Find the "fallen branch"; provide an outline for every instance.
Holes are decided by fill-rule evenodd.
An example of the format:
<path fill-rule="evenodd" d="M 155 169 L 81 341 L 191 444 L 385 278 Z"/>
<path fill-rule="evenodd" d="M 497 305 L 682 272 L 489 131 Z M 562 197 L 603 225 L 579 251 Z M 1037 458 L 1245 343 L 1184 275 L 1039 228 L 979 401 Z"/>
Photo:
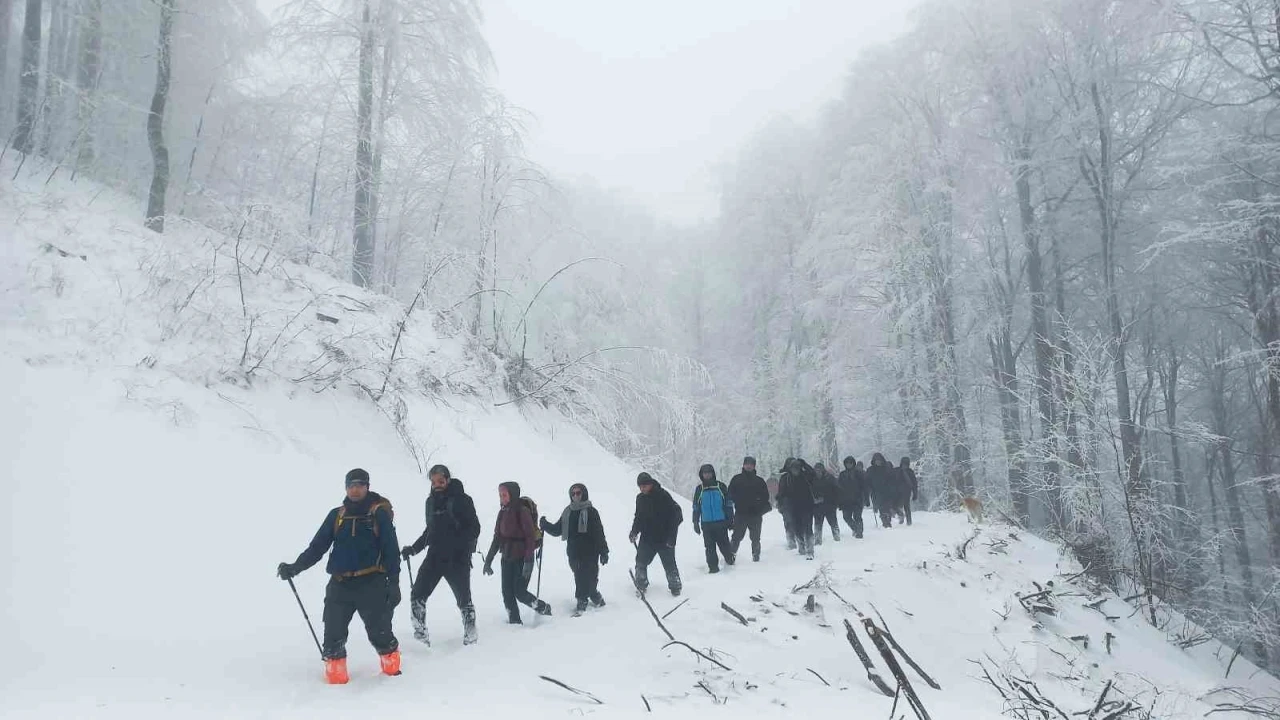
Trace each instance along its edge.
<path fill-rule="evenodd" d="M 930 716 L 909 681 L 889 646 L 881 630 L 868 618 L 862 616 L 862 622 L 865 630 L 878 650 L 906 698 L 909 705 L 920 720 L 930 720 Z"/>
<path fill-rule="evenodd" d="M 821 675 L 811 668 L 806 668 L 809 672 L 815 676 L 827 686 L 830 687 L 830 683 L 827 681 Z"/>
<path fill-rule="evenodd" d="M 593 701 L 597 704 L 602 705 L 605 703 L 590 693 L 575 688 L 555 679 L 539 674 L 539 678 L 569 691 L 573 693 L 587 698 Z"/>
<path fill-rule="evenodd" d="M 895 694 L 876 671 L 869 655 L 863 646 L 849 620 L 845 618 L 846 637 L 852 647 L 867 671 L 867 678 L 886 696 L 891 697 Z"/>
<path fill-rule="evenodd" d="M 1243 642 L 1242 640 L 1237 645 L 1228 664 L 1224 675 L 1224 679 L 1228 678 L 1235 661 L 1240 654 Z"/>
<path fill-rule="evenodd" d="M 746 618 L 737 611 L 726 604 L 727 603 L 721 602 L 721 608 L 740 622 L 743 626 L 747 626 L 749 624 Z"/>
<path fill-rule="evenodd" d="M 704 681 L 700 681 L 695 685 L 702 689 L 710 695 L 715 703 L 720 704 L 720 699 L 710 689 L 705 683 Z"/>
<path fill-rule="evenodd" d="M 671 641 L 675 641 L 675 637 L 665 626 L 646 598 L 642 591 L 639 595 L 641 600 L 659 627 L 663 632 Z M 638 585 L 635 577 L 634 570 L 628 570 L 634 585 Z"/>
<path fill-rule="evenodd" d="M 665 619 L 676 612 L 679 609 L 686 603 L 690 600 L 686 598 L 669 611 L 663 615 L 661 619 Z"/>
<path fill-rule="evenodd" d="M 1099 711 L 1100 712 L 1105 702 L 1107 695 L 1111 688 L 1114 680 L 1108 680 L 1101 693 L 1092 711 L 1088 715 L 1089 720 L 1093 720 Z"/>
<path fill-rule="evenodd" d="M 652 709 L 649 702 L 642 693 L 641 698 L 646 708 L 646 711 L 651 713 Z"/>
<path fill-rule="evenodd" d="M 673 645 L 678 645 L 684 647 L 698 656 L 714 664 L 727 671 L 732 672 L 732 668 L 725 665 L 721 662 L 703 653 L 684 642 L 672 639 L 672 641 L 663 646 L 663 650 Z"/>
<path fill-rule="evenodd" d="M 871 606 L 881 623 L 883 634 L 891 646 L 926 683 L 935 690 L 942 690 L 941 686 L 926 673 L 901 646 L 896 640 L 888 628 L 887 624 L 876 607 L 873 605 Z"/>

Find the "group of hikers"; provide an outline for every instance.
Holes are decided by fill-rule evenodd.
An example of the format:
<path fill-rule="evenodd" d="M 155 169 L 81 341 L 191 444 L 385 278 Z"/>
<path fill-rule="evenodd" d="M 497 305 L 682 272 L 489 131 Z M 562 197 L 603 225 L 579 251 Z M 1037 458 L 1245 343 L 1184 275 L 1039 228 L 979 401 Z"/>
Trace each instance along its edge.
<path fill-rule="evenodd" d="M 477 642 L 476 616 L 471 589 L 471 574 L 482 528 L 472 499 L 445 465 L 434 465 L 428 473 L 430 489 L 425 502 L 425 526 L 418 539 L 400 548 L 390 501 L 370 489 L 370 473 L 357 467 L 346 474 L 344 503 L 329 512 L 307 548 L 291 563 L 279 563 L 276 574 L 289 582 L 329 553 L 323 615 L 323 642 L 318 641 L 328 683 L 348 683 L 346 643 L 351 619 L 358 612 L 385 674 L 399 675 L 401 661 L 398 642 L 392 630 L 393 612 L 402 600 L 399 582 L 401 558 L 412 570 L 411 557 L 426 553 L 411 584 L 410 609 L 414 638 L 429 646 L 425 604 L 442 579 L 449 585 L 462 618 L 464 645 Z M 815 544 L 821 544 L 824 521 L 837 541 L 841 539 L 835 513 L 840 509 L 856 537 L 863 537 L 862 507 L 873 506 L 886 528 L 896 514 L 911 523 L 911 501 L 918 498 L 918 483 L 906 457 L 897 469 L 876 452 L 868 470 L 849 456 L 838 478 L 831 476 L 821 462 L 811 467 L 801 458 L 788 458 L 775 482 L 758 476 L 754 457 L 744 457 L 741 471 L 726 485 L 718 480 L 713 465 L 701 465 L 692 503 L 692 527 L 702 536 L 709 572 L 718 573 L 722 556 L 726 565 L 734 564 L 741 542 L 749 535 L 753 561 L 760 561 L 762 519 L 776 504 L 783 517 L 788 546 L 812 560 Z M 522 495 L 518 482 L 502 482 L 498 487 L 500 505 L 482 573 L 492 576 L 497 558 L 503 600 L 510 624 L 521 624 L 520 604 L 541 615 L 552 615 L 551 606 L 528 589 L 536 566 L 541 562 L 543 535 L 563 538 L 575 584 L 575 617 L 606 602 L 598 589 L 599 569 L 609 561 L 610 551 L 600 515 L 582 482 L 569 486 L 569 502 L 554 522 L 539 515 L 536 503 Z M 684 519 L 680 503 L 646 471 L 637 476 L 638 493 L 629 539 L 636 551 L 634 581 L 638 593 L 648 590 L 648 567 L 659 558 L 672 596 L 681 594 L 682 583 L 674 552 L 679 528 Z"/>

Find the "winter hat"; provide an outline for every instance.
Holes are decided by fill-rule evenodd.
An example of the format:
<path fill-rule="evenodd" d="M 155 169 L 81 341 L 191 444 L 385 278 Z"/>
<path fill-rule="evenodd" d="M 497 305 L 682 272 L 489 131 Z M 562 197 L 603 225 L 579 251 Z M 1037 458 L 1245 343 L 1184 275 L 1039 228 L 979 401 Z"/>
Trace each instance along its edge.
<path fill-rule="evenodd" d="M 821 470 L 825 472 L 826 468 L 824 464 L 825 463 L 819 462 L 814 465 L 814 469 L 817 470 Z"/>
<path fill-rule="evenodd" d="M 570 499 L 572 500 L 572 494 L 575 489 L 579 489 L 582 493 L 581 500 L 585 502 L 589 500 L 589 494 L 585 485 L 581 483 L 575 483 L 569 487 Z"/>
<path fill-rule="evenodd" d="M 910 466 L 910 458 L 906 456 L 901 458 L 900 467 L 909 468 Z"/>
<path fill-rule="evenodd" d="M 637 477 L 637 486 L 642 486 L 648 484 L 657 485 L 656 481 L 646 472 L 640 472 Z"/>
<path fill-rule="evenodd" d="M 521 496 L 521 489 L 519 483 L 512 481 L 500 483 L 499 488 L 506 488 L 512 501 L 518 500 Z"/>
<path fill-rule="evenodd" d="M 436 464 L 431 467 L 428 473 L 428 477 L 439 474 L 448 480 L 452 478 L 448 467 L 442 464 Z"/>
<path fill-rule="evenodd" d="M 779 471 L 780 473 L 789 471 L 796 458 L 790 457 L 786 459 L 781 470 Z"/>
<path fill-rule="evenodd" d="M 754 466 L 757 464 L 755 458 L 751 456 L 747 456 L 743 458 L 742 465 L 747 466 L 745 465 L 750 465 Z"/>
<path fill-rule="evenodd" d="M 843 460 L 843 465 L 847 467 L 854 466 L 856 463 L 856 459 L 852 456 L 846 456 Z"/>
<path fill-rule="evenodd" d="M 703 483 L 716 483 L 716 473 L 713 465 L 709 464 L 703 464 L 700 468 L 698 474 L 699 480 Z M 704 474 L 710 472 L 711 477 L 708 479 L 703 477 Z"/>
<path fill-rule="evenodd" d="M 359 484 L 369 485 L 370 481 L 369 473 L 365 470 L 360 468 L 356 468 L 349 471 L 345 477 L 345 487 L 351 487 L 352 485 Z"/>

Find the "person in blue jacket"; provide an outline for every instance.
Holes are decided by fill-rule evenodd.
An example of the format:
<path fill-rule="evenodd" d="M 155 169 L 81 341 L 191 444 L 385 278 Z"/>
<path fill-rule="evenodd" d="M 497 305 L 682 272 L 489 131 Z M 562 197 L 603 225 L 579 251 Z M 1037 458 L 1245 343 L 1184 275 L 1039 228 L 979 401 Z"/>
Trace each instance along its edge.
<path fill-rule="evenodd" d="M 346 474 L 346 497 L 340 506 L 330 511 L 309 545 L 293 563 L 280 563 L 276 574 L 287 581 L 313 566 L 329 551 L 326 571 L 331 577 L 326 589 L 323 614 L 324 632 L 322 655 L 326 663 L 326 675 L 331 683 L 345 683 L 348 677 L 345 660 L 349 624 L 354 614 L 359 613 L 370 642 L 380 656 L 383 673 L 399 675 L 400 657 L 398 642 L 392 631 L 393 611 L 400 601 L 398 547 L 391 505 L 387 499 L 369 489 L 369 473 L 357 467 Z"/>
<path fill-rule="evenodd" d="M 719 572 L 719 560 L 717 549 L 723 556 L 726 564 L 733 565 L 736 560 L 729 534 L 734 522 L 734 506 L 726 486 L 717 480 L 714 466 L 705 463 L 699 470 L 700 483 L 695 492 L 693 502 L 693 528 L 695 533 L 702 534 L 709 571 L 713 573 Z"/>

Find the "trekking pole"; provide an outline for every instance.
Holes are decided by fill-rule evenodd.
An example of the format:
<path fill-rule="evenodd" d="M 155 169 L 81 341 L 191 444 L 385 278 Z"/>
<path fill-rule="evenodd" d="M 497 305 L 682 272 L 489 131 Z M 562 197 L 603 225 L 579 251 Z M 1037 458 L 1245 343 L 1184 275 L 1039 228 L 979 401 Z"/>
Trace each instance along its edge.
<path fill-rule="evenodd" d="M 320 642 L 299 595 L 292 578 L 288 578 L 287 581 L 293 592 L 309 628 L 322 659 L 324 655 Z"/>
<path fill-rule="evenodd" d="M 408 556 L 405 559 L 408 571 L 408 577 L 411 593 L 414 579 L 411 560 Z"/>

